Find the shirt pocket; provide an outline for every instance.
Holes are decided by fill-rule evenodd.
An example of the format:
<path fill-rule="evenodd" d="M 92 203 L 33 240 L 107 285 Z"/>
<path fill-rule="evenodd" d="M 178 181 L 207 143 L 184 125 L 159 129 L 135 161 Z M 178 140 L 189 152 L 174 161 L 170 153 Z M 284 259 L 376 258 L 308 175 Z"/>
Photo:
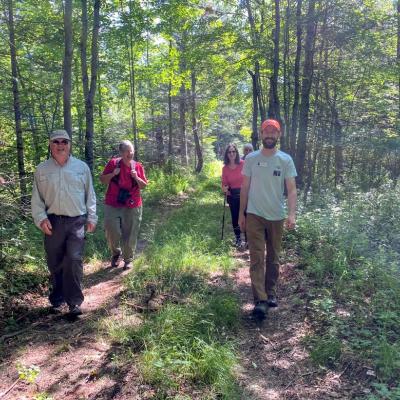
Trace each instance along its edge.
<path fill-rule="evenodd" d="M 59 179 L 58 174 L 54 173 L 48 173 L 44 174 L 40 174 L 38 178 L 38 186 L 39 190 L 42 194 L 44 193 L 48 193 L 49 189 L 51 191 L 55 191 L 57 187 L 57 182 Z"/>
<path fill-rule="evenodd" d="M 65 178 L 65 179 L 69 192 L 73 193 L 84 192 L 84 173 L 75 172 L 73 173 L 66 173 Z"/>

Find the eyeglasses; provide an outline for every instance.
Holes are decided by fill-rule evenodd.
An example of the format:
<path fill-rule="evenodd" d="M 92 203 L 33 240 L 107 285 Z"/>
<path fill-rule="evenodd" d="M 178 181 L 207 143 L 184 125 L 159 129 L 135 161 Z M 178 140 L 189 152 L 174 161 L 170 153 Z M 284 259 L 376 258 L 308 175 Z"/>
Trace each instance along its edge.
<path fill-rule="evenodd" d="M 234 150 L 232 151 L 228 151 L 228 154 L 234 154 L 237 152 Z"/>
<path fill-rule="evenodd" d="M 56 140 L 53 140 L 52 143 L 56 145 L 60 145 L 61 144 L 66 145 L 70 142 L 69 141 L 65 139 L 60 141 Z"/>

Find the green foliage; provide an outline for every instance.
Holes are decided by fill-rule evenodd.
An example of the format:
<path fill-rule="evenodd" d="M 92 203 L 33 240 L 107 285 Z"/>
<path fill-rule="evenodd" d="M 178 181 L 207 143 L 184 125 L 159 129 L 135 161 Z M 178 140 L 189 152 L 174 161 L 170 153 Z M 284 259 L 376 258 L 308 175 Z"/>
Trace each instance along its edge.
<path fill-rule="evenodd" d="M 375 390 L 375 394 L 370 395 L 365 399 L 370 400 L 396 400 L 400 398 L 400 386 L 398 386 L 392 389 L 387 386 L 386 384 L 382 383 L 374 383 L 373 386 Z"/>
<path fill-rule="evenodd" d="M 111 325 L 110 335 L 118 342 L 125 346 L 127 353 L 133 350 L 138 353 L 137 357 L 143 378 L 160 389 L 159 395 L 175 390 L 185 381 L 195 386 L 210 387 L 210 398 L 218 397 L 228 399 L 240 398 L 233 371 L 237 361 L 234 352 L 234 343 L 231 338 L 237 331 L 239 320 L 239 305 L 237 299 L 230 290 L 210 283 L 210 272 L 220 269 L 227 271 L 233 267 L 226 244 L 217 240 L 219 233 L 218 225 L 219 203 L 220 197 L 214 192 L 214 185 L 206 185 L 203 180 L 197 190 L 196 197 L 187 201 L 182 207 L 171 215 L 166 223 L 155 232 L 153 244 L 147 248 L 144 254 L 135 264 L 135 268 L 126 280 L 128 297 L 139 299 L 146 297 L 150 288 L 156 294 L 169 298 L 157 314 L 145 314 L 143 323 L 139 326 L 121 324 Z"/>
<path fill-rule="evenodd" d="M 49 393 L 43 392 L 41 393 L 39 393 L 33 396 L 33 400 L 53 400 L 53 397 L 48 394 Z"/>
<path fill-rule="evenodd" d="M 308 342 L 312 347 L 310 354 L 311 359 L 315 364 L 332 368 L 339 359 L 341 355 L 342 349 L 342 345 L 341 341 L 337 338 L 330 335 L 326 335 L 322 337 L 317 337 L 309 338 Z"/>
<path fill-rule="evenodd" d="M 28 367 L 21 364 L 22 363 L 17 363 L 17 366 L 16 366 L 18 374 L 19 379 L 25 382 L 30 383 L 35 383 L 38 376 L 40 372 L 40 368 L 36 365 L 32 365 Z"/>
<path fill-rule="evenodd" d="M 172 197 L 185 192 L 189 188 L 192 181 L 192 178 L 187 170 L 178 167 L 171 164 L 164 169 L 160 168 L 151 168 L 148 173 L 147 176 L 149 183 L 144 191 L 144 199 L 147 204 L 151 204 L 158 203 Z"/>
<path fill-rule="evenodd" d="M 170 381 L 167 386 L 173 386 L 172 377 L 177 384 L 181 378 L 185 378 L 194 382 L 199 381 L 207 385 L 221 385 L 222 380 L 232 379 L 232 368 L 235 362 L 232 346 L 227 344 L 222 344 L 218 337 L 225 337 L 234 333 L 238 323 L 238 309 L 234 299 L 228 294 L 219 293 L 214 297 L 214 301 L 221 299 L 228 309 L 220 311 L 207 301 L 206 296 L 198 298 L 196 303 L 183 306 L 173 305 L 168 305 L 155 316 L 147 320 L 137 331 L 133 339 L 140 342 L 133 344 L 145 349 L 140 358 L 140 363 L 143 369 L 145 379 L 159 383 Z M 229 314 L 228 318 L 223 316 Z"/>
<path fill-rule="evenodd" d="M 323 201 L 326 205 L 301 213 L 297 232 L 288 236 L 287 240 L 292 241 L 295 246 L 297 241 L 298 249 L 306 267 L 306 273 L 315 282 L 316 288 L 310 291 L 310 306 L 317 332 L 307 340 L 311 350 L 311 358 L 317 364 L 331 366 L 346 357 L 356 357 L 371 364 L 381 384 L 386 384 L 389 390 L 400 377 L 400 336 L 398 325 L 400 318 L 400 281 L 399 277 L 400 251 L 399 243 L 400 227 L 396 222 L 400 218 L 399 189 L 373 191 L 363 194 L 345 194 L 339 203 L 327 197 Z"/>

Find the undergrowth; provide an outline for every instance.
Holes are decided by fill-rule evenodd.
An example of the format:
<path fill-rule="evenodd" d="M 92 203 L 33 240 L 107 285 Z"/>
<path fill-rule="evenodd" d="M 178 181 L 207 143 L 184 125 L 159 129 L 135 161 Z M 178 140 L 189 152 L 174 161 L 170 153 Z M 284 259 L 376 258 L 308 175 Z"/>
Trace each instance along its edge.
<path fill-rule="evenodd" d="M 312 283 L 309 296 L 309 304 L 313 318 L 315 334 L 308 337 L 305 342 L 309 345 L 311 358 L 316 364 L 334 368 L 340 363 L 349 364 L 358 359 L 358 365 L 368 366 L 363 373 L 372 378 L 372 393 L 368 399 L 397 399 L 400 388 L 398 384 L 400 377 L 400 331 L 399 327 L 400 315 L 400 227 L 397 222 L 400 216 L 399 190 L 381 190 L 344 197 L 340 202 L 325 198 L 319 203 L 324 205 L 300 213 L 297 231 L 289 235 L 288 240 L 293 241 L 292 245 L 297 246 L 308 277 Z"/>

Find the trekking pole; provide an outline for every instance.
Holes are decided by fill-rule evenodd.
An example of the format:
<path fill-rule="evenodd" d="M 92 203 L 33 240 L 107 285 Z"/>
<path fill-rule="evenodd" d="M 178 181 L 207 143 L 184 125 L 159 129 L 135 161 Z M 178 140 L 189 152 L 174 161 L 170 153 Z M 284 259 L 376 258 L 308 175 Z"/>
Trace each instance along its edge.
<path fill-rule="evenodd" d="M 224 194 L 224 198 L 223 211 L 222 223 L 221 236 L 221 240 L 223 240 L 224 236 L 224 231 L 225 217 L 226 201 L 227 196 L 225 192 Z"/>

